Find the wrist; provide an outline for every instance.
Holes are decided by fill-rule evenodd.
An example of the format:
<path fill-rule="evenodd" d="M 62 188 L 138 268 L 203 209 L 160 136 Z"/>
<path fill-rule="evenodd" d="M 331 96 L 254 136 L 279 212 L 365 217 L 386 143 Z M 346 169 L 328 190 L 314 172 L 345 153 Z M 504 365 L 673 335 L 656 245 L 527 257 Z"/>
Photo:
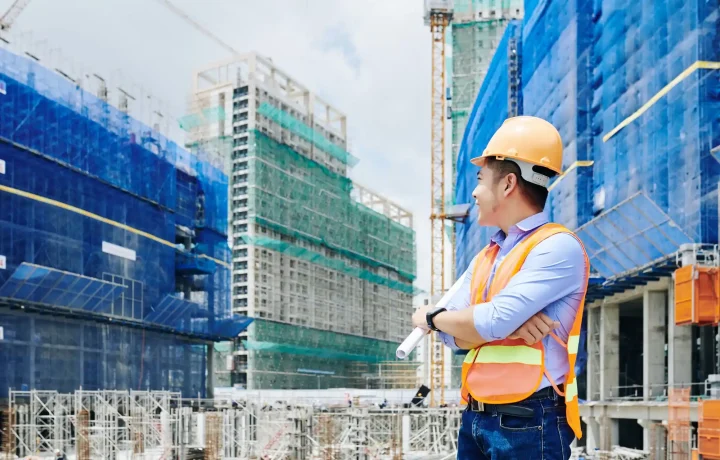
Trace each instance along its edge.
<path fill-rule="evenodd" d="M 438 316 L 447 311 L 447 309 L 443 307 L 439 307 L 441 308 L 436 308 L 431 310 L 426 313 L 426 322 L 429 329 L 436 332 L 441 332 L 441 329 L 437 327 L 436 320 Z"/>

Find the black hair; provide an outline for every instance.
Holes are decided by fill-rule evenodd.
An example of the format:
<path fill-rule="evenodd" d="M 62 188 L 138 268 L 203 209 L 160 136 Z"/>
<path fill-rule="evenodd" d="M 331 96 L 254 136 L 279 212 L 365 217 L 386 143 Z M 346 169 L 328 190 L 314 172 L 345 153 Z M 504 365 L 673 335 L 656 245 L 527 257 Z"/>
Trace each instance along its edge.
<path fill-rule="evenodd" d="M 516 175 L 519 190 L 528 200 L 532 206 L 541 211 L 545 208 L 548 195 L 548 189 L 536 184 L 527 181 L 522 177 L 520 167 L 513 161 L 501 160 L 491 157 L 487 159 L 485 166 L 494 172 L 495 183 L 512 173 Z M 533 170 L 538 173 L 552 178 L 556 173 L 550 169 L 539 166 L 534 166 Z"/>

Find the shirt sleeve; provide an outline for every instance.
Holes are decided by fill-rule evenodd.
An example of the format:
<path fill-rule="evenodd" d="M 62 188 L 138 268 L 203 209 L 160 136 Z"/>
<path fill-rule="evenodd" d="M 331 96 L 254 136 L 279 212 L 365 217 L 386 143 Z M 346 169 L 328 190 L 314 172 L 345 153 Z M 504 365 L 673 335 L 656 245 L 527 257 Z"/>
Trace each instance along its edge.
<path fill-rule="evenodd" d="M 441 299 L 435 307 L 444 307 L 451 311 L 464 309 L 470 307 L 470 294 L 472 278 L 472 273 L 477 257 L 477 255 L 471 262 L 468 268 Z M 438 336 L 440 337 L 444 344 L 453 350 L 459 350 L 454 338 L 446 333 L 442 332 L 437 332 Z"/>
<path fill-rule="evenodd" d="M 541 242 L 531 251 L 519 272 L 510 280 L 505 288 L 494 296 L 490 302 L 475 305 L 473 314 L 476 331 L 486 340 L 502 340 L 511 334 L 530 318 L 553 303 L 584 289 L 585 280 L 585 256 L 581 245 L 572 235 L 561 233 L 552 236 Z"/>

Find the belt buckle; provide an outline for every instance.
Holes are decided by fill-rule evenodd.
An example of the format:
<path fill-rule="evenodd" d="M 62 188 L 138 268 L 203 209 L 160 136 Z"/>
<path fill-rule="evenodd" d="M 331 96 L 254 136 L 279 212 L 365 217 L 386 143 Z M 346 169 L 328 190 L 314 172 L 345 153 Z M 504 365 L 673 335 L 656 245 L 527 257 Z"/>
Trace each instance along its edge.
<path fill-rule="evenodd" d="M 475 401 L 474 399 L 473 404 L 474 402 L 472 409 L 475 412 L 484 412 L 484 403 L 479 401 Z"/>

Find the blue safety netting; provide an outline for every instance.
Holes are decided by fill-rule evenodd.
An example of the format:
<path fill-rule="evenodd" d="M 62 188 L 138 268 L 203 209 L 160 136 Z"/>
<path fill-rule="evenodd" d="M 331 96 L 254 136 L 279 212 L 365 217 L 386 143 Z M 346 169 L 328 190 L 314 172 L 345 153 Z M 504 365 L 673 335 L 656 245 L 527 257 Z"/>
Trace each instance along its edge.
<path fill-rule="evenodd" d="M 91 391 L 104 389 L 133 390 L 162 389 L 181 392 L 184 397 L 206 396 L 206 344 L 170 334 L 138 329 L 115 324 L 103 323 L 0 310 L 0 320 L 5 338 L 0 343 L 0 398 L 7 397 L 8 389 L 32 389 L 71 392 L 80 388 Z"/>
<path fill-rule="evenodd" d="M 470 163 L 471 159 L 481 155 L 492 135 L 502 124 L 508 115 L 508 72 L 507 68 L 509 37 L 520 38 L 521 27 L 519 21 L 510 21 L 491 63 L 469 118 L 458 154 L 455 203 L 472 203 L 469 214 L 464 222 L 456 225 L 456 272 L 459 277 L 463 273 L 477 253 L 490 241 L 490 237 L 496 232 L 496 228 L 480 227 L 477 223 L 477 209 L 474 204 L 472 193 L 477 184 L 477 173 L 479 168 Z"/>
<path fill-rule="evenodd" d="M 546 118 L 558 128 L 564 140 L 564 168 L 570 171 L 554 183 L 546 210 L 552 219 L 573 229 L 586 225 L 583 240 L 590 247 L 597 243 L 588 239 L 591 229 L 608 225 L 611 213 L 602 214 L 641 193 L 647 204 L 667 217 L 667 226 L 674 226 L 693 243 L 716 243 L 718 239 L 718 184 L 720 165 L 710 150 L 720 145 L 720 71 L 702 62 L 720 62 L 717 25 L 720 18 L 718 1 L 662 2 L 623 4 L 608 0 L 535 0 L 525 3 L 525 17 L 522 28 L 522 113 Z M 506 81 L 499 80 L 507 71 L 507 57 L 502 46 L 497 51 L 474 108 L 483 108 L 468 126 L 464 141 L 478 144 L 467 148 L 480 151 L 505 116 Z M 459 275 L 490 233 L 468 224 L 458 227 L 457 269 Z M 637 269 L 659 253 L 645 249 L 650 256 L 601 266 L 601 257 L 595 257 L 594 270 L 610 278 Z M 468 155 L 461 153 L 458 163 L 456 202 L 467 202 L 477 169 L 468 164 Z M 666 257 L 679 249 L 650 233 L 643 236 Z M 682 79 L 662 97 L 651 99 L 678 76 Z"/>
<path fill-rule="evenodd" d="M 658 206 L 643 193 L 638 193 L 584 225 L 577 229 L 577 235 L 582 239 L 594 270 L 607 279 L 653 263 L 676 251 L 682 244 L 691 243 L 692 239 L 673 223 L 667 214 L 661 211 Z"/>
<path fill-rule="evenodd" d="M 205 160 L 206 154 L 200 150 L 191 153 L 151 128 L 121 111 L 52 70 L 44 67 L 35 60 L 0 49 L 0 81 L 3 89 L 0 93 L 0 137 L 39 153 L 135 195 L 142 197 L 185 215 L 189 212 L 204 226 L 226 233 L 228 207 L 227 203 L 228 179 L 222 171 Z M 202 212 L 193 211 L 192 200 L 202 202 Z M 187 175 L 192 177 L 196 183 L 189 196 Z M 179 193 L 187 200 L 178 206 Z"/>
<path fill-rule="evenodd" d="M 25 302 L 44 304 L 50 304 L 60 308 L 83 310 L 92 313 L 112 313 L 113 302 L 125 292 L 128 287 L 109 282 L 23 262 L 0 288 L 0 297 Z"/>
<path fill-rule="evenodd" d="M 524 46 L 522 70 L 523 113 L 549 120 L 559 131 L 563 141 L 563 170 L 571 170 L 551 189 L 546 210 L 552 220 L 574 229 L 591 219 L 592 213 L 586 202 L 592 191 L 592 168 L 572 166 L 578 162 L 592 160 L 592 132 L 590 108 L 593 94 L 591 85 L 592 27 L 591 16 L 593 5 L 592 0 L 556 0 L 526 3 L 525 18 L 522 35 Z"/>
<path fill-rule="evenodd" d="M 200 148 L 190 152 L 33 60 L 0 49 L 0 155 L 4 168 L 0 176 L 0 249 L 5 265 L 0 272 L 0 316 L 7 306 L 25 305 L 30 310 L 54 314 L 50 317 L 35 317 L 30 312 L 3 315 L 5 337 L 23 335 L 14 323 L 34 328 L 34 336 L 47 336 L 42 353 L 57 357 L 47 360 L 36 353 L 34 361 L 28 351 L 37 343 L 35 338 L 0 341 L 0 368 L 7 369 L 22 363 L 22 368 L 0 376 L 0 388 L 27 386 L 40 389 L 71 390 L 82 388 L 179 388 L 189 396 L 204 390 L 204 365 L 193 362 L 204 357 L 204 341 L 235 338 L 252 320 L 230 314 L 230 252 L 227 241 L 228 179 Z M 183 315 L 157 322 L 150 315 L 166 304 L 171 296 L 194 305 L 190 320 Z M 38 377 L 35 367 L 55 378 Z M 60 314 L 75 316 L 72 323 L 60 318 Z M 186 248 L 184 238 L 192 238 L 191 248 Z M 66 347 L 61 350 L 51 350 L 56 344 Z"/>
<path fill-rule="evenodd" d="M 717 191 L 720 166 L 710 153 L 711 148 L 720 144 L 720 79 L 717 70 L 700 69 L 691 73 L 645 112 L 606 141 L 602 139 L 696 61 L 720 61 L 720 49 L 718 45 L 718 1 L 692 1 L 637 2 L 624 4 L 608 1 L 597 3 L 594 11 L 593 78 L 594 96 L 592 112 L 595 133 L 593 179 L 594 195 L 588 198 L 595 212 L 607 210 L 642 190 L 694 242 L 717 243 Z"/>

